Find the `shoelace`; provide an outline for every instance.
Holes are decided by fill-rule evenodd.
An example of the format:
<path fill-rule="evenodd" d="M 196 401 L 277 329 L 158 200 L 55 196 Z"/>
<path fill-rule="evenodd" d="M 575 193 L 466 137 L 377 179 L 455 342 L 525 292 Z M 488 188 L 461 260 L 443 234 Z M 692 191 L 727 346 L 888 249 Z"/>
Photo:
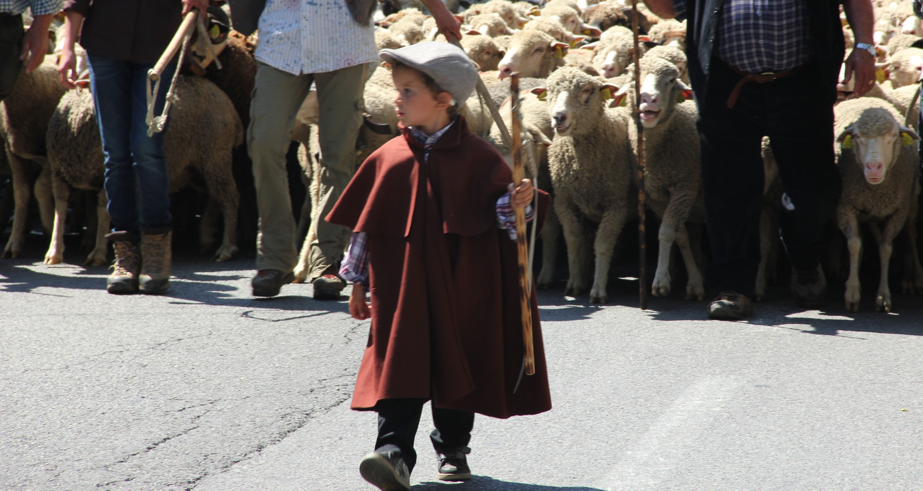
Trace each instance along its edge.
<path fill-rule="evenodd" d="M 137 271 L 140 258 L 129 242 L 118 241 L 114 243 L 115 256 L 116 257 L 112 267 L 115 274 L 120 275 L 134 274 Z"/>

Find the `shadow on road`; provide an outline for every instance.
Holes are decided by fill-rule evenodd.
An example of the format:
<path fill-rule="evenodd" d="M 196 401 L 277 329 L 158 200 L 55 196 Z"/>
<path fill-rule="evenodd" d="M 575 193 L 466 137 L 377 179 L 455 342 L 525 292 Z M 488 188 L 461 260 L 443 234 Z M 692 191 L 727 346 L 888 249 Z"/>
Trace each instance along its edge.
<path fill-rule="evenodd" d="M 545 485 L 528 484 L 497 480 L 486 476 L 472 476 L 471 481 L 456 483 L 434 482 L 425 482 L 412 487 L 416 491 L 523 491 L 603 491 L 602 489 L 582 486 L 574 487 L 565 487 Z"/>

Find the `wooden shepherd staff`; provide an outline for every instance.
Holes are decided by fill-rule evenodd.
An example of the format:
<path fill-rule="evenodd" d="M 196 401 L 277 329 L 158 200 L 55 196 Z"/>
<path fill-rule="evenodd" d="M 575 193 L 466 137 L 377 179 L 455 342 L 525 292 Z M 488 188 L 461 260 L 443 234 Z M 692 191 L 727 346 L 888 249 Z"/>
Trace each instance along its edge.
<path fill-rule="evenodd" d="M 160 76 L 165 68 L 173 58 L 177 51 L 183 44 L 186 37 L 191 36 L 199 11 L 198 9 L 194 9 L 187 13 L 180 27 L 172 39 L 164 53 L 153 68 L 149 73 L 149 77 L 151 81 L 155 82 L 159 80 Z"/>
<path fill-rule="evenodd" d="M 635 101 L 632 110 L 633 117 L 637 127 L 638 139 L 638 153 L 639 169 L 638 173 L 639 191 L 638 209 L 639 217 L 639 260 L 640 264 L 639 281 L 640 308 L 645 311 L 647 307 L 646 242 L 645 209 L 646 195 L 644 185 L 644 171 L 645 167 L 643 126 L 639 116 L 640 90 L 640 61 L 639 38 L 639 14 L 637 6 L 637 0 L 632 0 L 633 59 L 635 67 Z"/>
<path fill-rule="evenodd" d="M 525 208 L 515 208 L 518 257 L 520 288 L 520 300 L 524 346 L 524 374 L 529 375 L 535 374 L 535 367 L 530 298 L 531 294 L 529 267 L 529 251 L 527 239 Z M 513 185 L 518 187 L 525 176 L 521 155 L 521 138 L 519 104 L 519 72 L 511 74 L 511 91 L 513 100 L 512 109 L 512 125 L 510 129 L 512 158 Z"/>

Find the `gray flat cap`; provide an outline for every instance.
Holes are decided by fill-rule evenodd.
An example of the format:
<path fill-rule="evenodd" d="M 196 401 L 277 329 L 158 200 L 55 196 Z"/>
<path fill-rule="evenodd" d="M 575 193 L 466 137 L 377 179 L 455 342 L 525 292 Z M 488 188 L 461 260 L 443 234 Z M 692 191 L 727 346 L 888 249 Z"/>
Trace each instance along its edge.
<path fill-rule="evenodd" d="M 425 42 L 394 50 L 390 49 L 384 49 L 380 51 L 380 57 L 385 61 L 392 64 L 397 61 L 420 71 L 428 75 L 445 91 L 451 94 L 459 107 L 464 105 L 473 92 L 479 75 L 476 67 L 463 50 L 451 44 L 439 42 Z"/>

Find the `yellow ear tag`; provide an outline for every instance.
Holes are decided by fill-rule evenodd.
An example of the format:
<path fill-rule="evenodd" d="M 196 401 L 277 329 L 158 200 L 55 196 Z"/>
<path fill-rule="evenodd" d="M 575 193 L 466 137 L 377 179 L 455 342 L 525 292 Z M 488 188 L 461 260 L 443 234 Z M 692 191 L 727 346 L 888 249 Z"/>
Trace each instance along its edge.
<path fill-rule="evenodd" d="M 678 91 L 677 94 L 677 104 L 682 103 L 686 100 L 684 95 L 682 91 Z"/>
<path fill-rule="evenodd" d="M 851 149 L 853 148 L 853 144 L 852 135 L 847 135 L 843 140 L 840 146 L 844 149 Z"/>
<path fill-rule="evenodd" d="M 903 132 L 902 133 L 902 142 L 903 146 L 911 146 L 914 142 L 913 138 L 909 133 Z"/>
<path fill-rule="evenodd" d="M 600 93 L 603 100 L 608 100 L 612 98 L 611 91 L 608 87 L 602 89 Z"/>
<path fill-rule="evenodd" d="M 589 36 L 591 36 L 592 35 L 592 31 L 588 29 L 584 29 L 582 32 L 582 34 Z"/>
<path fill-rule="evenodd" d="M 542 91 L 541 93 L 537 94 L 537 96 L 538 100 L 542 101 L 546 101 L 547 95 L 547 91 Z"/>
<path fill-rule="evenodd" d="M 555 55 L 553 55 L 557 58 L 564 58 L 565 56 L 563 50 L 560 46 L 556 46 L 555 51 Z"/>
<path fill-rule="evenodd" d="M 569 40 L 569 44 L 571 48 L 572 49 L 576 49 L 577 45 L 577 41 L 575 40 L 571 40 L 570 42 Z"/>
<path fill-rule="evenodd" d="M 880 68 L 876 69 L 876 79 L 879 84 L 882 84 L 887 78 L 885 71 L 883 68 Z"/>
<path fill-rule="evenodd" d="M 220 34 L 219 26 L 215 25 L 210 29 L 209 34 L 212 39 L 217 38 Z"/>

